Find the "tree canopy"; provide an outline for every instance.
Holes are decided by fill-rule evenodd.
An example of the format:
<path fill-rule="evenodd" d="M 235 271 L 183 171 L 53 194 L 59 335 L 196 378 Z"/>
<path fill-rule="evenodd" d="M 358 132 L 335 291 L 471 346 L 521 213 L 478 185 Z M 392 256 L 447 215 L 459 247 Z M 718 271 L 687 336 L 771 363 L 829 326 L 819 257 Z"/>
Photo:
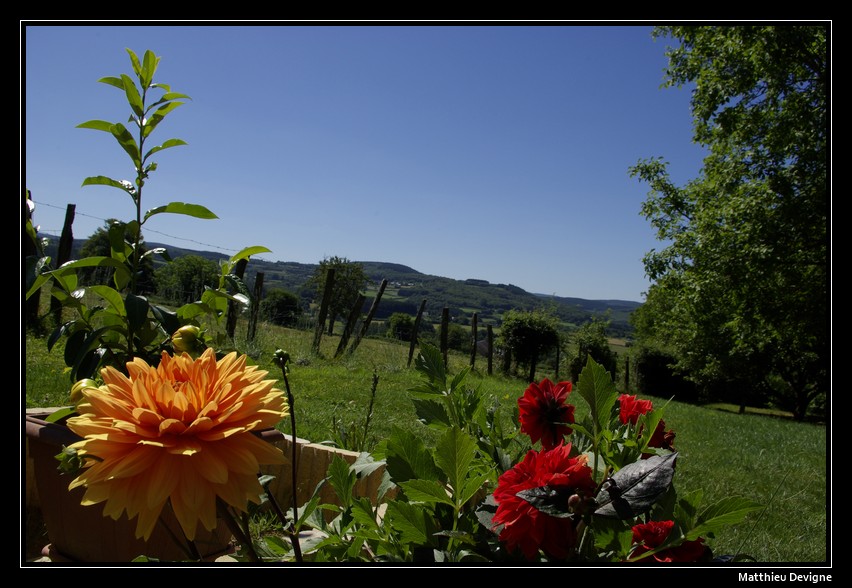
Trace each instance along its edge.
<path fill-rule="evenodd" d="M 343 257 L 333 256 L 322 259 L 306 286 L 314 290 L 318 300 L 322 299 L 328 270 L 332 268 L 335 270 L 332 292 L 329 300 L 327 313 L 328 319 L 328 334 L 332 333 L 335 320 L 339 316 L 347 316 L 351 308 L 357 301 L 361 289 L 370 282 L 362 265 Z"/>
<path fill-rule="evenodd" d="M 827 27 L 818 25 L 774 26 L 668 26 L 655 28 L 654 38 L 671 38 L 680 43 L 667 49 L 666 87 L 690 86 L 695 141 L 709 150 L 698 177 L 682 186 L 674 186 L 663 158 L 644 159 L 629 171 L 651 187 L 641 211 L 665 246 L 647 253 L 643 262 L 652 284 L 635 323 L 639 340 L 665 346 L 674 354 L 676 368 L 698 384 L 735 391 L 741 399 L 754 392 L 803 418 L 811 402 L 827 391 L 829 350 L 828 266 L 828 80 Z"/>

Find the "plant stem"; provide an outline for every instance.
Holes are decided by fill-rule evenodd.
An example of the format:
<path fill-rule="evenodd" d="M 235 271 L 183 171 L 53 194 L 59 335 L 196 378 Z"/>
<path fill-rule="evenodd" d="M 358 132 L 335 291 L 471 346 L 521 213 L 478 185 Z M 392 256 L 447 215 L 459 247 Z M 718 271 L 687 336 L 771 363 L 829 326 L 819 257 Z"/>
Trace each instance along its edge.
<path fill-rule="evenodd" d="M 293 522 L 291 531 L 293 547 L 296 561 L 302 563 L 302 556 L 299 538 L 298 521 L 297 471 L 297 448 L 298 440 L 296 432 L 296 422 L 294 406 L 294 399 L 290 387 L 286 372 L 286 365 L 282 365 L 282 374 L 285 385 L 288 401 L 291 425 L 292 443 L 291 442 L 292 456 L 291 472 L 292 480 Z"/>

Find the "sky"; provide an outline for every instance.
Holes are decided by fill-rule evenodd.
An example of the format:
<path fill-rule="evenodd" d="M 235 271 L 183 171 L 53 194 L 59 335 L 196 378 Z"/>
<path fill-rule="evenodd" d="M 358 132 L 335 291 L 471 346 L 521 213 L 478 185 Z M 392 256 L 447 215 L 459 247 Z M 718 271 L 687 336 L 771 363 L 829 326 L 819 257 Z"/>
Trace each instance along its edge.
<path fill-rule="evenodd" d="M 403 264 L 426 274 L 515 285 L 530 292 L 567 297 L 642 301 L 649 286 L 641 259 L 648 251 L 664 247 L 640 211 L 649 189 L 628 171 L 641 160 L 662 156 L 675 183 L 682 184 L 698 176 L 705 151 L 693 142 L 689 88 L 663 88 L 666 48 L 674 39 L 652 39 L 653 23 L 531 25 L 522 23 L 342 25 L 221 23 L 143 24 L 57 24 L 28 21 L 21 27 L 22 183 L 35 200 L 34 222 L 44 234 L 60 235 L 68 203 L 75 205 L 74 238 L 87 238 L 111 218 L 127 221 L 136 216 L 131 197 L 113 187 L 81 185 L 89 175 L 134 180 L 132 161 L 108 133 L 75 127 L 92 119 L 126 123 L 131 112 L 122 91 L 97 81 L 104 76 L 133 75 L 128 48 L 141 58 L 147 49 L 162 57 L 154 80 L 192 97 L 166 117 L 147 140 L 146 148 L 176 137 L 188 143 L 154 155 L 158 166 L 143 188 L 143 211 L 172 202 L 200 203 L 218 216 L 211 221 L 170 214 L 156 215 L 142 227 L 145 241 L 232 255 L 251 245 L 269 248 L 261 260 L 315 263 L 332 256 Z"/>

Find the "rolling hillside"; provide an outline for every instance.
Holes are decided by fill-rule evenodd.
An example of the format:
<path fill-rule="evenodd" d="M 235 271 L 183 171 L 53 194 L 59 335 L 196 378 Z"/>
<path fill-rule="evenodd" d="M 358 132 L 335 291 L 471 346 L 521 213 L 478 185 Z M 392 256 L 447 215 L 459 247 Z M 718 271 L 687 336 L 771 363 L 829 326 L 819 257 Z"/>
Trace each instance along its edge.
<path fill-rule="evenodd" d="M 609 317 L 611 323 L 610 336 L 628 337 L 632 330 L 629 321 L 630 313 L 640 306 L 640 302 L 617 300 L 590 300 L 530 293 L 513 284 L 495 284 L 476 279 L 459 280 L 422 273 L 405 265 L 376 261 L 358 261 L 374 284 L 365 293 L 367 297 L 366 308 L 370 305 L 382 280 L 387 279 L 388 283 L 377 312 L 376 319 L 388 318 L 394 312 L 416 313 L 422 301 L 426 300 L 427 319 L 435 322 L 439 321 L 444 307 L 448 307 L 451 319 L 459 324 L 468 324 L 475 312 L 479 326 L 499 324 L 502 313 L 511 309 L 531 310 L 538 308 L 549 308 L 557 315 L 566 329 L 578 326 L 596 316 Z M 252 288 L 258 273 L 263 273 L 264 289 L 279 288 L 295 293 L 307 301 L 311 300 L 312 292 L 305 290 L 305 284 L 315 271 L 317 264 L 252 259 L 246 269 L 245 282 Z M 217 261 L 230 257 L 222 253 L 192 250 L 147 241 L 147 248 L 165 247 L 172 258 L 190 254 Z M 74 245 L 75 257 L 84 240 L 76 239 Z M 47 255 L 53 255 L 54 238 Z"/>

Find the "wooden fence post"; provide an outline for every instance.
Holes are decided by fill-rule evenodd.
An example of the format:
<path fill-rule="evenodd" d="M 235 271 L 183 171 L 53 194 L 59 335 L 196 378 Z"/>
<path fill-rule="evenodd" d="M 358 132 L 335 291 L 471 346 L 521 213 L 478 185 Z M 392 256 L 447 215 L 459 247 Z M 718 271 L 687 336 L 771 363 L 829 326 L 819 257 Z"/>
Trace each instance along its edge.
<path fill-rule="evenodd" d="M 238 316 L 239 312 L 238 311 L 241 305 L 233 300 L 229 300 L 227 309 L 226 328 L 226 335 L 233 341 Z M 242 281 L 244 274 L 249 259 L 241 258 L 235 266 L 233 273 Z M 251 303 L 254 304 L 259 304 L 259 298 Z"/>
<path fill-rule="evenodd" d="M 66 213 L 64 224 L 59 242 L 56 262 L 55 267 L 57 268 L 71 259 L 73 243 L 73 235 L 72 226 L 75 215 L 75 204 L 67 204 Z M 54 297 L 51 297 L 50 309 L 55 319 L 57 326 L 62 324 L 62 304 L 60 300 Z"/>
<path fill-rule="evenodd" d="M 471 369 L 474 369 L 477 352 L 477 330 L 478 314 L 474 313 L 472 317 L 471 326 L 471 344 L 470 361 L 470 365 Z"/>
<path fill-rule="evenodd" d="M 258 317 L 259 305 L 262 295 L 264 276 L 264 272 L 258 272 L 256 275 L 254 287 L 254 294 L 251 303 L 247 337 L 248 341 L 253 341 L 255 337 Z"/>
<path fill-rule="evenodd" d="M 319 354 L 320 344 L 329 304 L 331 298 L 335 275 L 335 268 L 328 268 L 326 274 L 326 281 L 320 308 L 317 320 L 312 348 L 314 355 Z"/>
<path fill-rule="evenodd" d="M 351 309 L 338 346 L 334 356 L 336 358 L 340 356 L 345 350 L 352 332 L 353 331 L 364 304 L 366 297 L 362 294 L 359 293 L 357 300 Z"/>
<path fill-rule="evenodd" d="M 493 327 L 489 324 L 487 327 L 487 374 L 492 376 L 493 347 Z"/>
<path fill-rule="evenodd" d="M 415 347 L 418 341 L 418 335 L 421 318 L 428 300 L 424 298 L 421 302 L 418 312 L 415 318 L 408 357 L 407 367 L 410 367 L 414 352 Z"/>
<path fill-rule="evenodd" d="M 449 314 L 449 308 L 445 306 L 442 312 L 442 317 L 440 339 L 440 347 L 444 362 L 445 369 L 448 365 L 448 336 Z"/>
<path fill-rule="evenodd" d="M 354 353 L 360 343 L 361 339 L 365 336 L 377 309 L 384 291 L 389 280 L 383 279 L 367 315 L 358 334 L 347 352 L 350 354 Z"/>

